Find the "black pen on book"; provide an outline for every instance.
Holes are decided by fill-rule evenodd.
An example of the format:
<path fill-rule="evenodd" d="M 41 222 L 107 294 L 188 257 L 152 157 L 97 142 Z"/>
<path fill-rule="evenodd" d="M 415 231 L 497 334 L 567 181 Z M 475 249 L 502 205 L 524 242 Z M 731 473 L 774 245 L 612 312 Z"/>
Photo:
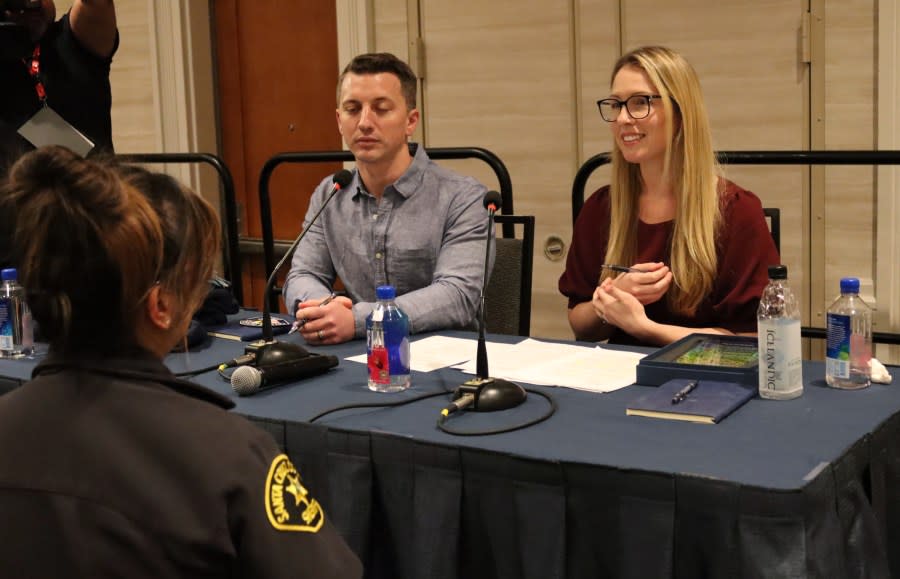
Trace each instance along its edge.
<path fill-rule="evenodd" d="M 649 273 L 645 270 L 621 265 L 607 264 L 602 264 L 600 269 L 607 269 L 618 272 L 625 273 Z"/>
<path fill-rule="evenodd" d="M 688 396 L 698 385 L 699 381 L 693 380 L 689 382 L 672 397 L 671 404 L 677 404 L 685 400 Z"/>
<path fill-rule="evenodd" d="M 305 323 L 306 323 L 307 319 L 298 320 L 293 323 L 291 328 L 287 334 L 292 334 L 298 331 L 302 328 Z M 333 292 L 318 305 L 318 307 L 323 307 L 329 304 L 337 295 Z"/>

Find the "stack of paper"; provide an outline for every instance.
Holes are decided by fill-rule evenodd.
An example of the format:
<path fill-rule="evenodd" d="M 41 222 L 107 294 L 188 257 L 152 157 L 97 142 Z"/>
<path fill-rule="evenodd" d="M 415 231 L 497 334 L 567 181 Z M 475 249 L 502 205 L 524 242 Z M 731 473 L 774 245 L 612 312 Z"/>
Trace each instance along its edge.
<path fill-rule="evenodd" d="M 490 377 L 501 378 L 522 383 L 568 387 L 598 392 L 607 392 L 633 384 L 636 378 L 636 366 L 644 354 L 616 350 L 600 346 L 592 347 L 546 342 L 528 338 L 516 344 L 487 342 L 488 362 Z M 452 366 L 466 373 L 476 374 L 476 362 L 477 340 L 471 339 L 432 336 L 411 342 L 411 365 L 413 370 L 426 372 L 447 366 Z M 365 363 L 365 355 L 346 359 Z"/>

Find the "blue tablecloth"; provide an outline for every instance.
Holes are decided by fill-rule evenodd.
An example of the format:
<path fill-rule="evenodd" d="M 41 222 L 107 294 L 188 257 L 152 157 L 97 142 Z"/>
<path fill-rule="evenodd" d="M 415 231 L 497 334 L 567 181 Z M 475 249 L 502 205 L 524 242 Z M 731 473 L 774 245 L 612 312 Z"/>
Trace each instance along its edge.
<path fill-rule="evenodd" d="M 342 358 L 340 365 L 323 376 L 239 398 L 214 371 L 194 379 L 236 400 L 236 410 L 272 433 L 322 496 L 325 507 L 374 577 L 531 577 L 665 576 L 688 577 L 869 577 L 900 573 L 898 555 L 888 555 L 886 547 L 900 535 L 900 387 L 877 385 L 858 391 L 833 390 L 824 385 L 822 362 L 804 362 L 805 395 L 789 402 L 753 399 L 721 423 L 710 425 L 627 416 L 624 408 L 649 388 L 635 385 L 607 394 L 525 385 L 554 397 L 559 409 L 549 420 L 526 429 L 492 436 L 462 437 L 442 433 L 435 424 L 452 391 L 468 376 L 448 368 L 428 373 L 413 373 L 411 390 L 397 394 L 377 394 L 366 389 L 366 366 L 342 359 L 365 351 L 364 341 L 309 349 Z M 477 430 L 510 426 L 544 414 L 548 402 L 532 394 L 520 408 L 494 413 L 466 413 L 449 419 L 455 428 Z M 217 339 L 200 351 L 170 356 L 167 362 L 174 372 L 213 365 L 243 353 L 243 343 Z M 342 405 L 403 400 L 431 392 L 445 394 L 398 407 L 342 410 L 311 424 L 309 418 Z M 0 361 L 0 375 L 13 379 L 27 378 L 34 361 Z"/>

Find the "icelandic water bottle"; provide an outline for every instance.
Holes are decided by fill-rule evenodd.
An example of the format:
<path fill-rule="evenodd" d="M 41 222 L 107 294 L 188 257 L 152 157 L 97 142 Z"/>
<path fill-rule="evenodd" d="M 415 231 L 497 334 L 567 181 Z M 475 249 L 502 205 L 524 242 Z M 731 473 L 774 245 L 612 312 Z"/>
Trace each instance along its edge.
<path fill-rule="evenodd" d="M 33 350 L 33 325 L 30 311 L 25 300 L 24 289 L 17 281 L 17 271 L 14 267 L 0 270 L 0 278 L 2 282 L 0 289 L 0 357 L 18 357 L 30 355 Z"/>
<path fill-rule="evenodd" d="M 787 276 L 787 267 L 783 265 L 773 265 L 768 268 L 769 281 L 762 294 L 758 311 L 759 394 L 763 398 L 784 400 L 801 396 L 803 389 L 801 354 L 801 327 L 799 305 L 788 283 Z"/>
<path fill-rule="evenodd" d="M 410 385 L 410 363 L 409 322 L 408 317 L 395 303 L 396 292 L 393 286 L 385 285 L 376 288 L 377 304 L 366 320 L 367 344 L 368 386 L 372 391 L 385 392 L 395 392 L 407 389 Z"/>
<path fill-rule="evenodd" d="M 859 389 L 869 386 L 871 377 L 870 361 L 872 353 L 872 310 L 859 296 L 859 279 L 851 277 L 841 278 L 840 285 L 841 294 L 827 310 L 826 384 L 836 388 L 849 389 Z"/>

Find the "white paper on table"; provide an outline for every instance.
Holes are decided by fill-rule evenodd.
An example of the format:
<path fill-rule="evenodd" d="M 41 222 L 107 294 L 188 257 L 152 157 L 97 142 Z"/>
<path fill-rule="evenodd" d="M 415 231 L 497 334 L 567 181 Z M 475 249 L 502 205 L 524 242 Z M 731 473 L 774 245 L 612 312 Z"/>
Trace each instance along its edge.
<path fill-rule="evenodd" d="M 436 336 L 431 336 L 424 338 L 411 340 L 410 345 L 411 371 L 426 372 L 464 362 L 470 359 L 474 360 L 477 352 L 477 340 L 473 339 Z M 366 364 L 368 356 L 364 353 L 360 355 L 345 358 L 344 360 Z M 493 350 L 489 344 L 489 354 Z M 495 344 L 501 346 L 507 346 L 507 344 Z"/>
<path fill-rule="evenodd" d="M 604 348 L 600 346 L 591 347 L 545 342 L 529 338 L 515 345 L 502 344 L 507 348 L 491 349 L 492 343 L 488 344 L 489 373 L 492 377 L 535 384 L 561 386 L 606 393 L 632 384 L 636 381 L 636 367 L 643 354 Z M 474 359 L 454 367 L 472 375 L 476 372 Z"/>

